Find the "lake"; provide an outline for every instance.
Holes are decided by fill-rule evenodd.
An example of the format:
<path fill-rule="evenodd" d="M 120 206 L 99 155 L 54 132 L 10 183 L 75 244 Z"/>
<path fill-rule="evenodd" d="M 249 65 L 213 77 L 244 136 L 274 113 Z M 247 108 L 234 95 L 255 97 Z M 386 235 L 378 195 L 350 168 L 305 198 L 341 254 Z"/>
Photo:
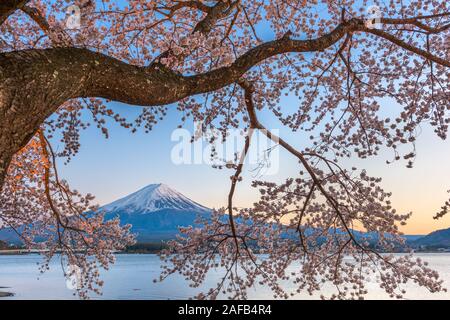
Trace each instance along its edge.
<path fill-rule="evenodd" d="M 186 299 L 198 293 L 198 289 L 191 289 L 180 276 L 174 276 L 161 283 L 154 283 L 153 279 L 158 278 L 160 271 L 160 261 L 157 255 L 149 254 L 119 254 L 116 262 L 109 271 L 102 271 L 102 278 L 105 282 L 102 296 L 92 296 L 92 299 Z M 72 290 L 68 289 L 58 259 L 54 259 L 50 266 L 50 270 L 41 275 L 38 269 L 38 264 L 41 260 L 41 256 L 34 254 L 27 255 L 0 255 L 0 287 L 8 287 L 0 290 L 13 292 L 15 296 L 1 299 L 77 299 Z M 450 253 L 424 253 L 416 255 L 429 262 L 430 266 L 439 272 L 441 276 L 445 281 L 445 287 L 450 289 Z M 450 299 L 450 292 L 432 294 L 411 283 L 407 288 L 406 299 Z M 272 299 L 270 291 L 262 287 L 250 288 L 249 299 Z M 368 299 L 380 299 L 389 298 L 377 286 L 375 282 L 368 285 L 369 290 Z M 220 271 L 208 278 L 205 288 L 209 287 L 216 283 L 220 276 Z M 298 299 L 319 299 L 319 294 L 312 297 L 305 293 L 294 297 Z M 331 286 L 324 286 L 322 291 L 328 294 L 333 290 Z"/>

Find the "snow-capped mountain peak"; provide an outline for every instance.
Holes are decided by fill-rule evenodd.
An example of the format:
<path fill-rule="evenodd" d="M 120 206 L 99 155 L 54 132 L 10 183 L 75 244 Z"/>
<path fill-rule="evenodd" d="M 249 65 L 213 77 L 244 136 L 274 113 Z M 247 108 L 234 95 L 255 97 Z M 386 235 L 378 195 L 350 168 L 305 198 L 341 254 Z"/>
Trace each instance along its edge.
<path fill-rule="evenodd" d="M 166 209 L 182 210 L 186 211 L 201 212 L 209 211 L 209 209 L 189 199 L 182 194 L 166 185 L 161 183 L 159 184 L 151 184 L 127 196 L 101 207 L 102 211 L 109 212 L 137 213 L 144 214 Z"/>

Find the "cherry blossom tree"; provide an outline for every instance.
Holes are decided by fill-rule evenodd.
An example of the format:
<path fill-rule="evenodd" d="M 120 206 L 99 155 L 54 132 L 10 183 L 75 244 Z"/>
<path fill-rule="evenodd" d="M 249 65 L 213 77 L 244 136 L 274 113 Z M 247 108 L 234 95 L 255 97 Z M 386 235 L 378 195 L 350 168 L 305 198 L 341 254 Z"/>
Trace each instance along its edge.
<path fill-rule="evenodd" d="M 201 122 L 203 129 L 218 128 L 225 138 L 229 129 L 240 128 L 247 131 L 245 146 L 234 164 L 223 167 L 233 170 L 227 207 L 216 211 L 201 229 L 191 227 L 183 229 L 183 234 L 162 257 L 167 263 L 160 279 L 179 272 L 194 286 L 199 286 L 211 270 L 221 266 L 223 280 L 198 298 L 215 298 L 223 294 L 235 298 L 245 298 L 247 289 L 257 283 L 267 285 L 277 297 L 286 298 L 300 291 L 315 292 L 327 281 L 336 287 L 334 298 L 362 298 L 367 292 L 365 284 L 370 275 L 378 275 L 380 287 L 393 297 L 403 297 L 402 284 L 410 280 L 434 292 L 444 290 L 439 276 L 422 261 L 410 255 L 396 256 L 381 254 L 403 241 L 398 226 L 405 224 L 410 214 L 397 214 L 389 199 L 390 193 L 383 190 L 379 178 L 370 177 L 365 170 L 343 167 L 342 162 L 345 158 L 375 156 L 383 148 L 392 150 L 392 161 L 406 161 L 406 166 L 413 167 L 417 131 L 422 122 L 431 125 L 439 138 L 446 139 L 448 127 L 450 51 L 449 47 L 450 11 L 448 2 L 425 0 L 410 1 L 258 0 L 183 0 L 123 1 L 5 0 L 0 3 L 0 222 L 16 230 L 30 247 L 39 244 L 48 249 L 48 260 L 57 252 L 82 269 L 85 281 L 80 292 L 83 296 L 100 284 L 97 267 L 107 267 L 113 258 L 112 253 L 132 242 L 128 227 L 120 227 L 118 221 L 105 221 L 92 205 L 92 195 L 82 196 L 57 176 L 56 158 L 62 157 L 69 161 L 79 150 L 79 131 L 93 123 L 108 137 L 108 121 L 115 121 L 132 132 L 142 127 L 148 131 L 164 117 L 167 108 L 178 108 L 185 115 L 180 121 L 181 126 L 188 118 Z M 259 130 L 298 160 L 299 176 L 288 178 L 282 185 L 254 180 L 253 185 L 262 195 L 252 208 L 235 208 L 233 202 L 254 130 Z M 299 149 L 269 132 L 257 115 L 263 110 L 271 112 L 283 125 L 299 135 L 309 137 L 312 145 Z M 144 107 L 137 119 L 126 119 L 107 106 L 111 100 Z M 382 110 L 383 103 L 399 106 L 396 115 L 388 117 Z M 288 94 L 298 97 L 296 105 L 287 107 L 281 98 Z M 54 153 L 50 142 L 58 136 L 65 149 Z M 355 234 L 356 228 L 375 236 L 376 244 Z M 282 281 L 295 283 L 295 292 L 285 292 Z M 81 117 L 83 111 L 92 114 L 92 121 L 85 123 Z M 435 218 L 447 213 L 447 202 Z M 297 270 L 289 269 L 293 262 L 302 262 Z"/>

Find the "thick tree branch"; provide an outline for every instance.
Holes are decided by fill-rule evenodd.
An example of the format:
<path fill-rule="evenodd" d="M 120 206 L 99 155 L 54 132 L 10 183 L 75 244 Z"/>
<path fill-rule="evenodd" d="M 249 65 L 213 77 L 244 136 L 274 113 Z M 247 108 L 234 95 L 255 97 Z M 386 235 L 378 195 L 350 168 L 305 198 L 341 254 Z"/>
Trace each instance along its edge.
<path fill-rule="evenodd" d="M 318 38 L 309 40 L 294 40 L 287 37 L 264 43 L 250 50 L 241 56 L 232 64 L 206 73 L 193 76 L 182 76 L 166 68 L 148 68 L 129 65 L 116 59 L 84 49 L 72 48 L 58 48 L 42 50 L 30 50 L 19 52 L 4 53 L 0 55 L 0 66 L 4 71 L 15 67 L 18 74 L 26 75 L 34 78 L 45 77 L 56 72 L 53 83 L 61 85 L 60 95 L 66 95 L 65 99 L 95 96 L 137 105 L 160 105 L 172 103 L 189 96 L 216 90 L 235 82 L 252 67 L 271 57 L 284 53 L 321 51 L 333 45 L 349 32 L 362 31 L 377 35 L 425 58 L 444 66 L 450 67 L 450 62 L 419 48 L 414 47 L 387 33 L 379 30 L 366 28 L 363 21 L 354 19 L 341 24 L 332 31 Z M 81 88 L 67 96 L 67 91 L 75 86 Z M 24 63 L 30 66 L 24 68 Z"/>
<path fill-rule="evenodd" d="M 0 112 L 2 120 L 0 124 L 0 149 L 4 153 L 0 162 L 0 184 L 12 155 L 27 143 L 45 119 L 67 100 L 75 98 L 98 97 L 135 105 L 153 106 L 173 103 L 194 95 L 218 90 L 239 80 L 242 75 L 258 64 L 272 57 L 285 53 L 297 53 L 323 51 L 336 43 L 349 34 L 356 32 L 370 33 L 392 42 L 405 49 L 443 66 L 450 67 L 450 62 L 429 52 L 411 45 L 381 30 L 366 28 L 364 19 L 351 19 L 340 24 L 333 30 L 315 39 L 295 40 L 288 36 L 256 46 L 237 58 L 231 65 L 193 76 L 185 76 L 175 72 L 160 64 L 153 64 L 148 67 L 135 66 L 97 52 L 93 52 L 87 49 L 70 47 L 38 50 L 34 49 L 0 54 Z M 39 16 L 35 16 L 36 12 L 30 10 L 29 14 L 39 22 Z"/>
<path fill-rule="evenodd" d="M 4 53 L 0 54 L 0 67 L 3 73 L 15 73 L 31 80 L 50 75 L 53 79 L 51 83 L 40 83 L 39 87 L 44 90 L 56 85 L 60 86 L 60 95 L 65 96 L 65 100 L 72 98 L 87 97 L 100 97 L 137 105 L 158 105 L 169 104 L 192 95 L 213 91 L 235 82 L 246 72 L 251 68 L 264 60 L 283 53 L 294 52 L 308 52 L 324 50 L 340 40 L 346 33 L 358 30 L 363 28 L 363 23 L 357 19 L 342 24 L 329 33 L 315 39 L 307 40 L 294 40 L 284 37 L 278 40 L 267 42 L 250 50 L 238 58 L 230 66 L 219 68 L 209 72 L 193 76 L 183 76 L 166 68 L 152 67 L 137 67 L 102 54 L 79 48 L 56 48 L 40 50 L 29 50 Z M 75 85 L 79 90 L 71 90 Z"/>

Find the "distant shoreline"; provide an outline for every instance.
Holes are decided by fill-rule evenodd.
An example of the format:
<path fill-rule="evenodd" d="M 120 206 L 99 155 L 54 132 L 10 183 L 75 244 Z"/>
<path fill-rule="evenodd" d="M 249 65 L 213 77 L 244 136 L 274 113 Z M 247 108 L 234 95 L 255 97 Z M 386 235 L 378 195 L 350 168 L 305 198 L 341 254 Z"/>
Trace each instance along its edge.
<path fill-rule="evenodd" d="M 146 242 L 139 242 L 121 251 L 116 251 L 115 254 L 157 254 L 168 248 L 166 241 L 160 240 L 162 241 Z M 407 253 L 411 250 L 414 250 L 415 253 L 450 253 L 450 246 L 427 246 L 417 247 L 411 246 L 413 247 L 399 248 L 392 252 L 387 252 L 379 251 L 382 253 Z M 45 252 L 45 250 L 33 249 L 26 249 L 22 247 L 18 246 L 10 247 L 3 246 L 0 250 L 0 255 L 16 255 L 39 254 Z M 258 253 L 257 249 L 255 253 Z"/>

